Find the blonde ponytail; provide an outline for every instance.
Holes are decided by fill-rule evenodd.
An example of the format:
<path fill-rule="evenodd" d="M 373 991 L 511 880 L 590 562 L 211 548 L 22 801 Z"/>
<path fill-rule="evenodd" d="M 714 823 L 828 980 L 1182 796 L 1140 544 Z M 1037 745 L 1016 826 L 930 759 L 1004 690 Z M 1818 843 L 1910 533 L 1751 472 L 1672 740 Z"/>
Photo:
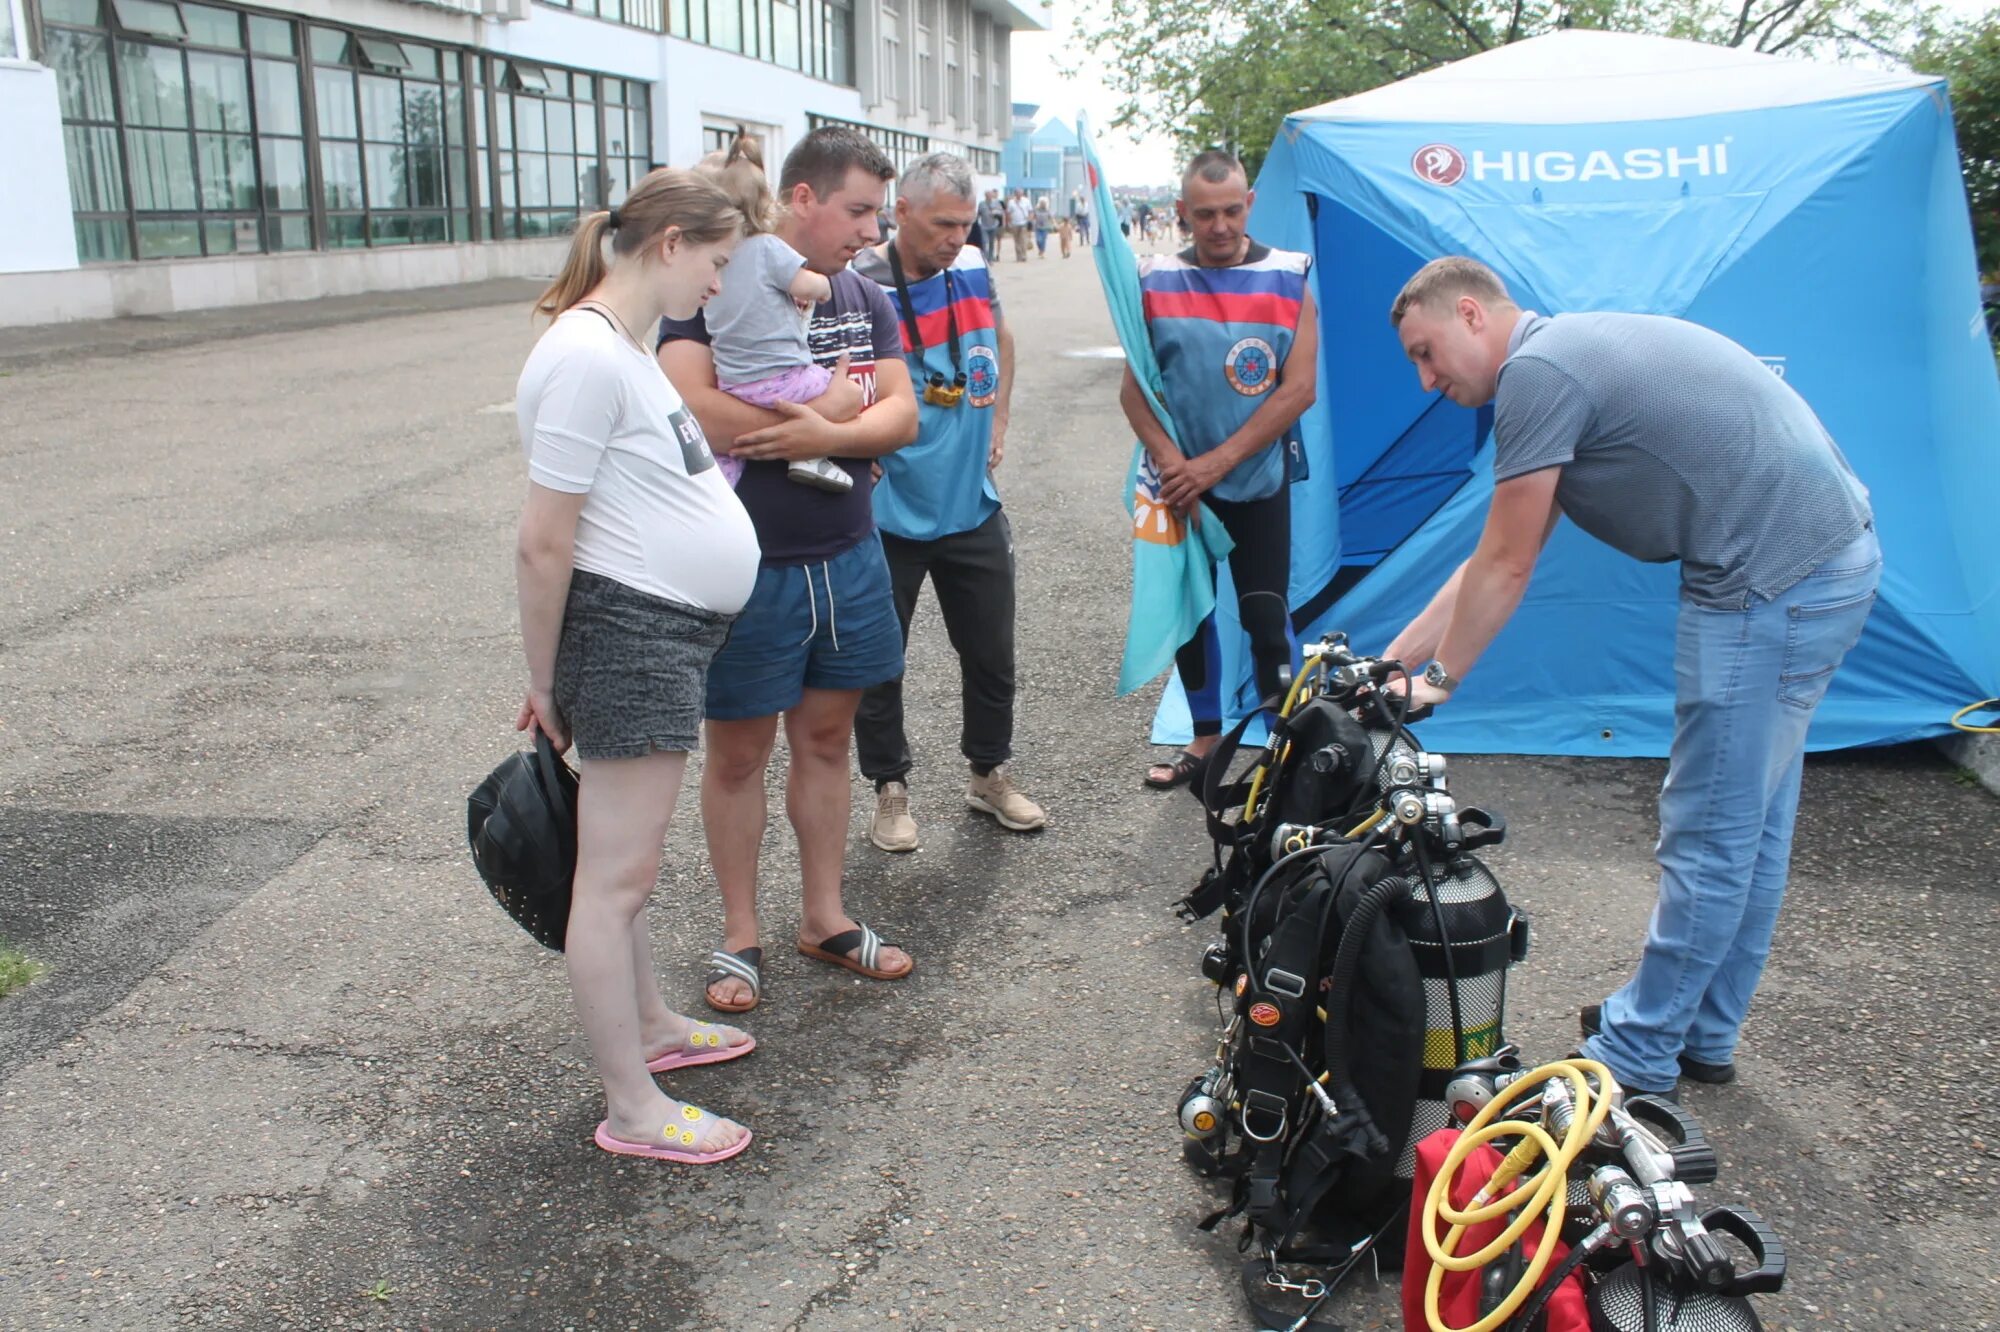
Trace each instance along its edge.
<path fill-rule="evenodd" d="M 602 252 L 602 241 L 607 233 L 612 215 L 611 211 L 597 211 L 580 217 L 562 268 L 552 284 L 542 293 L 535 306 L 535 313 L 552 319 L 577 304 L 604 279 L 609 269 Z"/>
<path fill-rule="evenodd" d="M 562 270 L 534 305 L 536 313 L 553 319 L 578 303 L 607 276 L 609 268 L 604 256 L 604 239 L 609 235 L 613 260 L 638 255 L 650 248 L 668 230 L 677 229 L 690 244 L 711 244 L 743 231 L 744 216 L 717 185 L 693 171 L 664 167 L 645 176 L 617 208 L 583 215 L 577 223 Z"/>

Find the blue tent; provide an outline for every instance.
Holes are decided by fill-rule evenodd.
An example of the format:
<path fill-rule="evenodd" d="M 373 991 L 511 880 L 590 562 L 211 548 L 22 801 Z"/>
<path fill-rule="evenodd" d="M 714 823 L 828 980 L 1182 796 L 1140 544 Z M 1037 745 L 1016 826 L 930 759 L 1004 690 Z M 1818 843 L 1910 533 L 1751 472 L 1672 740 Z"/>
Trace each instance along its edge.
<path fill-rule="evenodd" d="M 1542 311 L 1619 310 L 1677 315 L 1720 330 L 1759 355 L 1815 408 L 1872 493 L 1887 566 L 1872 621 L 1816 717 L 1809 744 L 1821 750 L 1941 735 L 1956 707 L 2000 693 L 2000 522 L 1993 513 L 2000 454 L 2000 384 L 1980 313 L 1971 231 L 1945 88 L 1940 79 L 1790 60 L 1654 37 L 1566 30 L 1288 117 L 1258 180 L 1251 230 L 1264 243 L 1312 252 L 1323 324 L 1319 400 L 1303 423 L 1312 476 L 1294 490 L 1293 607 L 1310 634 L 1340 627 L 1363 649 L 1381 649 L 1475 545 L 1491 490 L 1489 417 L 1421 391 L 1386 317 L 1399 286 L 1429 258 L 1463 252 L 1492 264 L 1524 306 Z M 1563 523 L 1550 543 L 1520 611 L 1425 734 L 1431 744 L 1460 751 L 1662 756 L 1672 735 L 1675 566 L 1641 566 Z M 1155 726 L 1160 740 L 1184 731 L 1184 706 L 1171 690 Z"/>

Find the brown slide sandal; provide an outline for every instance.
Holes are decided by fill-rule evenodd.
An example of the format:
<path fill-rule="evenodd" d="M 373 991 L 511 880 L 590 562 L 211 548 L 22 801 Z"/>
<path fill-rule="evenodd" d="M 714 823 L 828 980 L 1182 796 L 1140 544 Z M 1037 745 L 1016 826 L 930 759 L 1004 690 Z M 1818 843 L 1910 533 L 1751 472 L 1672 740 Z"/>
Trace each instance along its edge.
<path fill-rule="evenodd" d="M 891 972 L 880 969 L 876 964 L 885 941 L 871 928 L 864 924 L 855 929 L 848 930 L 824 940 L 818 945 L 798 944 L 800 955 L 849 970 L 869 979 L 886 981 L 899 980 L 907 976 L 914 968 L 914 961 L 900 971 Z M 847 955 L 858 950 L 858 956 Z"/>

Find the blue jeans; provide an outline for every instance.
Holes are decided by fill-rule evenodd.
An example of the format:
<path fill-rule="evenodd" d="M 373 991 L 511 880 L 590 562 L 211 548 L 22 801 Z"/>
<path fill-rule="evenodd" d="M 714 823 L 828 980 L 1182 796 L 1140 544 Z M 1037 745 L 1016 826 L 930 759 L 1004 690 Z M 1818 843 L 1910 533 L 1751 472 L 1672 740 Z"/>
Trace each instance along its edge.
<path fill-rule="evenodd" d="M 1639 967 L 1631 980 L 1604 1002 L 1601 1033 L 1585 1042 L 1584 1054 L 1604 1062 L 1628 1087 L 1663 1091 L 1677 1084 L 1679 1055 L 1715 1064 L 1729 1063 L 1769 951 L 1786 883 L 1808 725 L 1838 666 L 1859 637 L 1873 604 L 1882 564 L 1876 534 L 1870 529 L 1773 601 L 1757 600 L 1745 611 L 1714 610 L 1682 600 L 1676 642 L 1676 728 L 1660 803 L 1660 890 Z"/>

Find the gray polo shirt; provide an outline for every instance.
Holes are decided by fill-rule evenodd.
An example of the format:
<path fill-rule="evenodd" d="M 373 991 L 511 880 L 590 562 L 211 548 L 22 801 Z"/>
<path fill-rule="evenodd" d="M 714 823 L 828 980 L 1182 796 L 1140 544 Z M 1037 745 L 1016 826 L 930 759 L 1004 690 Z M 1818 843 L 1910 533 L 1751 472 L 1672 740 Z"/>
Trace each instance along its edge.
<path fill-rule="evenodd" d="M 1671 317 L 1614 313 L 1582 313 L 1545 317 L 1529 312 L 1513 330 L 1495 397 L 1495 480 L 1500 481 L 1552 466 L 1563 467 L 1556 495 L 1562 510 L 1586 532 L 1642 562 L 1681 561 L 1683 591 L 1694 603 L 1715 609 L 1744 610 L 1753 598 L 1773 599 L 1859 536 L 1872 519 L 1867 493 L 1805 400 L 1752 354 L 1718 332 Z"/>

